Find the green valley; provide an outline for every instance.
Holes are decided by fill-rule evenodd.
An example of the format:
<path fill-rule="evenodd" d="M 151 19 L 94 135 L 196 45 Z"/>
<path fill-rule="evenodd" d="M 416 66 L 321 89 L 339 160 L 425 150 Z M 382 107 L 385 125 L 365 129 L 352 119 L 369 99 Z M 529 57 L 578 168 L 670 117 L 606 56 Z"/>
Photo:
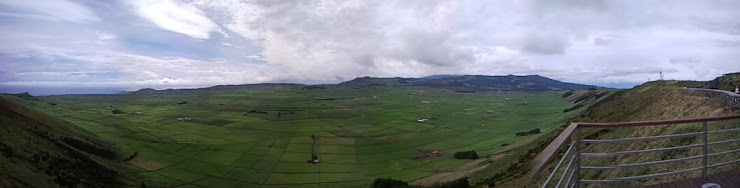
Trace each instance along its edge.
<path fill-rule="evenodd" d="M 567 112 L 575 104 L 563 98 L 564 91 L 540 91 L 536 92 L 502 91 L 461 92 L 456 90 L 416 86 L 365 86 L 344 84 L 315 87 L 291 84 L 263 84 L 265 85 L 223 86 L 193 90 L 146 90 L 117 95 L 67 95 L 43 97 L 31 97 L 3 96 L 3 100 L 12 101 L 80 128 L 113 145 L 126 173 L 143 178 L 143 180 L 129 180 L 131 184 L 164 187 L 188 185 L 205 186 L 217 184 L 232 187 L 346 187 L 369 186 L 375 178 L 391 178 L 407 181 L 413 181 L 463 166 L 482 167 L 492 160 L 485 157 L 528 144 L 542 132 L 551 132 L 585 108 Z M 455 159 L 453 153 L 475 150 L 484 159 L 474 160 Z M 309 162 L 316 156 L 318 163 Z"/>

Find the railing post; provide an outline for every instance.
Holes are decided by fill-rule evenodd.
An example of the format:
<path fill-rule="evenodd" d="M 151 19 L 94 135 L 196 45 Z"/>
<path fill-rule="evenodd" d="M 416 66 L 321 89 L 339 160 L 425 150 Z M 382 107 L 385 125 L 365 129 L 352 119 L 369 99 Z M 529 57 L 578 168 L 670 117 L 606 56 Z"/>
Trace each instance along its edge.
<path fill-rule="evenodd" d="M 580 148 L 581 137 L 580 136 L 580 128 L 576 127 L 571 135 L 571 141 L 574 145 L 573 146 L 573 154 L 575 158 L 573 162 L 576 163 L 573 165 L 574 169 L 573 175 L 575 179 L 574 186 L 572 187 L 579 188 L 580 184 L 580 167 L 581 169 L 580 157 L 581 153 Z"/>
<path fill-rule="evenodd" d="M 708 144 L 707 136 L 708 130 L 707 125 L 707 121 L 703 121 L 703 147 L 702 166 L 703 164 L 702 173 L 702 177 L 705 178 L 707 177 L 707 142 Z"/>

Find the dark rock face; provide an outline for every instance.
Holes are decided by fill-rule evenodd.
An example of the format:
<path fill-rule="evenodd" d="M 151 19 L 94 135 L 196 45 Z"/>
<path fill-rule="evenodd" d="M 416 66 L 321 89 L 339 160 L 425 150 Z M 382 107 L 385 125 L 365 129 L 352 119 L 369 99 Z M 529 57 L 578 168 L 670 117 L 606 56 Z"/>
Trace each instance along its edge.
<path fill-rule="evenodd" d="M 686 88 L 685 90 L 689 92 L 696 92 L 705 94 L 709 96 L 709 97 L 716 98 L 721 100 L 730 106 L 734 107 L 735 108 L 740 109 L 740 94 L 722 90 L 709 89 L 691 88 Z"/>

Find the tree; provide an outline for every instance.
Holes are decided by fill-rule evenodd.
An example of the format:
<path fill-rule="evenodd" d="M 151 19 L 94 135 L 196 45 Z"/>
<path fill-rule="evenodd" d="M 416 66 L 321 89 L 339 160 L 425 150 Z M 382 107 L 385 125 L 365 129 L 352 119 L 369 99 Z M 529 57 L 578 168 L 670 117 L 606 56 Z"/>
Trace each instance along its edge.
<path fill-rule="evenodd" d="M 408 183 L 403 181 L 394 179 L 386 178 L 377 178 L 373 183 L 371 187 L 374 188 L 402 188 L 409 187 Z"/>
<path fill-rule="evenodd" d="M 478 159 L 479 157 L 475 151 L 476 150 L 469 150 L 471 151 L 457 152 L 454 154 L 454 158 L 459 159 Z"/>

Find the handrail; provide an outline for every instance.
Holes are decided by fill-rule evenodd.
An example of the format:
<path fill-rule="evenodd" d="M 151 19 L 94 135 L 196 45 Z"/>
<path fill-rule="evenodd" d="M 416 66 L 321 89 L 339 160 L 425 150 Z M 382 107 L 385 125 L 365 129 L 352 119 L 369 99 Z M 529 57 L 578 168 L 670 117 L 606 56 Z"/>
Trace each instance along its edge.
<path fill-rule="evenodd" d="M 574 179 L 573 186 L 577 188 L 582 183 L 602 183 L 651 178 L 680 173 L 702 170 L 702 176 L 706 176 L 706 169 L 713 167 L 737 163 L 738 161 L 727 162 L 711 165 L 707 165 L 706 158 L 716 156 L 737 152 L 738 150 L 707 154 L 707 147 L 709 146 L 736 142 L 740 141 L 740 139 L 734 139 L 711 142 L 707 142 L 706 135 L 740 131 L 740 128 L 734 128 L 712 131 L 707 131 L 707 122 L 726 120 L 740 119 L 740 115 L 733 115 L 729 116 L 724 116 L 697 118 L 668 120 L 627 122 L 607 123 L 583 123 L 573 122 L 567 127 L 540 153 L 535 157 L 532 163 L 532 169 L 527 175 L 529 182 L 534 182 L 539 176 L 548 166 L 567 142 L 570 138 L 574 153 L 570 154 L 570 146 L 563 158 L 570 157 L 567 155 L 572 155 L 574 168 L 571 172 L 563 171 L 559 183 L 566 173 L 570 173 L 565 186 L 570 186 L 571 176 Z M 643 126 L 685 124 L 687 123 L 703 123 L 703 130 L 700 132 L 645 137 L 623 138 L 607 140 L 586 140 L 581 138 L 579 128 L 613 128 Z M 702 159 L 702 167 L 655 174 L 650 174 L 638 176 L 618 178 L 609 180 L 580 180 L 579 173 L 579 169 L 584 170 L 605 170 L 619 168 L 638 166 L 643 166 L 668 163 L 696 159 Z M 601 157 L 648 152 L 657 152 L 681 149 L 693 148 L 696 147 L 701 147 L 703 151 L 702 154 L 696 156 L 676 159 L 628 164 L 624 164 L 602 167 L 582 166 L 580 162 L 581 156 Z M 690 145 L 642 150 L 624 151 L 609 153 L 581 153 L 580 149 L 581 143 L 602 144 L 621 142 L 652 140 L 686 137 L 690 136 L 703 136 L 702 143 Z M 554 170 L 548 177 L 551 177 L 558 171 Z M 547 187 L 548 180 L 541 187 Z M 560 162 L 554 168 L 558 169 Z"/>
<path fill-rule="evenodd" d="M 557 164 L 553 170 L 553 171 L 557 171 L 562 163 L 567 157 L 570 153 L 574 145 L 572 144 L 571 144 L 561 159 L 562 160 L 559 160 Z M 550 174 L 546 180 L 545 179 L 545 184 L 549 182 L 552 178 L 554 175 L 555 174 Z"/>
<path fill-rule="evenodd" d="M 538 176 L 546 166 L 554 157 L 558 149 L 563 146 L 570 137 L 573 132 L 578 127 L 578 123 L 572 123 L 559 135 L 540 153 L 536 156 L 533 162 L 534 170 L 530 172 L 530 174 L 528 178 L 530 181 Z"/>

